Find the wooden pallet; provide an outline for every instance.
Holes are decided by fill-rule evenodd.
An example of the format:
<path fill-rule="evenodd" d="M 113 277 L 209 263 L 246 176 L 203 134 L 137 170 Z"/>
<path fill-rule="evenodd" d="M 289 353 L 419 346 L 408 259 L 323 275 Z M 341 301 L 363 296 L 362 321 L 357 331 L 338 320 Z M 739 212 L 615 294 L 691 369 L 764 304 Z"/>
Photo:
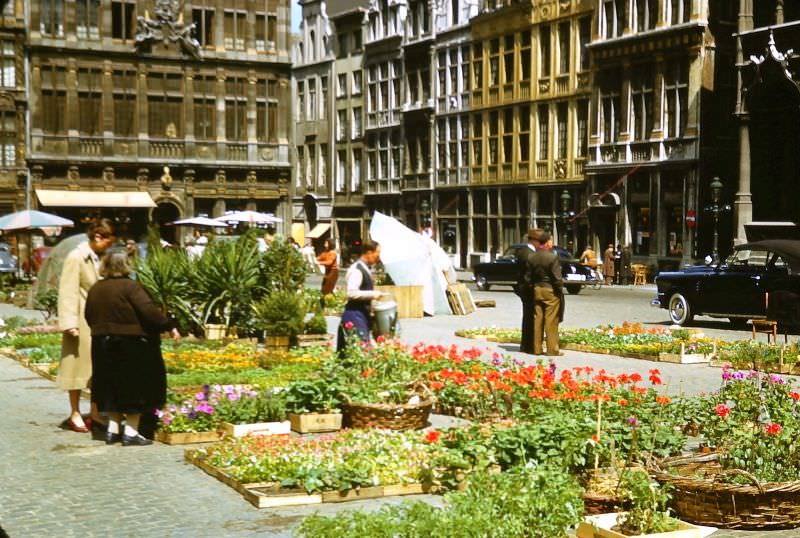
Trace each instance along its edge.
<path fill-rule="evenodd" d="M 469 290 L 465 284 L 451 284 L 448 287 L 446 292 L 451 309 L 454 315 L 468 315 L 476 310 L 475 302 Z"/>
<path fill-rule="evenodd" d="M 307 494 L 303 489 L 287 488 L 282 488 L 276 483 L 253 483 L 245 484 L 222 470 L 211 465 L 205 461 L 205 456 L 201 451 L 194 449 L 187 449 L 184 454 L 185 460 L 227 485 L 239 493 L 256 508 L 271 508 L 285 506 L 343 502 L 391 496 L 409 495 L 426 493 L 430 490 L 422 484 L 394 485 L 358 488 L 353 490 L 324 492 L 316 494 Z"/>
<path fill-rule="evenodd" d="M 220 434 L 216 431 L 210 432 L 169 432 L 157 431 L 155 435 L 155 439 L 160 442 L 170 445 L 180 445 L 218 442 Z"/>

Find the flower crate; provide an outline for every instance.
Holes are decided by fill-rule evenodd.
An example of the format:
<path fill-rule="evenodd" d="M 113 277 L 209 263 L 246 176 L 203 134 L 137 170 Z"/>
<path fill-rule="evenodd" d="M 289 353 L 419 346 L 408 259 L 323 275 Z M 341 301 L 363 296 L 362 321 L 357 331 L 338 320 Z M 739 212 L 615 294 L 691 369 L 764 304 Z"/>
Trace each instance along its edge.
<path fill-rule="evenodd" d="M 612 529 L 617 525 L 618 516 L 622 513 L 610 513 L 588 516 L 579 525 L 576 532 L 577 538 L 628 538 L 628 536 L 620 532 Z M 707 534 L 699 527 L 679 520 L 678 530 L 651 534 L 638 535 L 637 538 L 702 538 Z"/>
<path fill-rule="evenodd" d="M 219 434 L 217 431 L 207 432 L 171 432 L 157 431 L 155 438 L 156 440 L 169 445 L 179 445 L 203 443 L 211 443 L 219 440 Z"/>
<path fill-rule="evenodd" d="M 700 364 L 709 363 L 716 354 L 716 344 L 711 354 L 687 353 L 686 350 L 685 344 L 682 343 L 680 353 L 669 353 L 663 352 L 659 353 L 658 360 L 661 362 L 665 362 L 681 364 Z"/>
<path fill-rule="evenodd" d="M 227 327 L 223 324 L 207 324 L 204 326 L 205 336 L 206 340 L 220 340 L 226 337 L 227 331 Z"/>
<path fill-rule="evenodd" d="M 412 404 L 379 404 L 346 402 L 342 404 L 345 426 L 355 428 L 380 428 L 401 431 L 420 429 L 427 426 L 430 413 L 435 401 L 434 399 L 428 399 Z"/>
<path fill-rule="evenodd" d="M 291 430 L 300 433 L 313 433 L 337 431 L 342 428 L 342 413 L 330 413 L 326 414 L 312 413 L 297 414 L 289 413 L 289 419 L 291 426 Z"/>
<path fill-rule="evenodd" d="M 317 346 L 323 346 L 329 344 L 333 339 L 333 334 L 305 334 L 303 335 L 297 335 L 297 346 L 301 348 Z"/>
<path fill-rule="evenodd" d="M 265 335 L 264 340 L 264 344 L 266 349 L 272 351 L 285 351 L 289 349 L 290 345 L 290 336 L 286 335 Z"/>
<path fill-rule="evenodd" d="M 285 421 L 281 422 L 274 422 L 243 424 L 232 424 L 224 421 L 219 428 L 219 433 L 235 437 L 242 437 L 246 435 L 280 435 L 289 434 L 291 430 L 291 425 L 290 421 Z"/>

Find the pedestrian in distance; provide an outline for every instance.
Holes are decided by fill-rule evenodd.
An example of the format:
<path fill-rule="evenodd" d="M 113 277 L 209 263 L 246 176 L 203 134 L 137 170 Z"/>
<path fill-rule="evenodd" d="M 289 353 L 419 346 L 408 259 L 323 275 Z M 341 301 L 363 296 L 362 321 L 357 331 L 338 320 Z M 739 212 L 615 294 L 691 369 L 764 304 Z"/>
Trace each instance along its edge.
<path fill-rule="evenodd" d="M 531 281 L 534 287 L 535 310 L 534 315 L 534 354 L 543 355 L 543 346 L 546 338 L 547 356 L 560 356 L 558 329 L 562 293 L 563 283 L 558 255 L 547 247 L 551 239 L 549 234 L 541 231 L 535 241 L 536 252 L 528 258 L 528 263 Z"/>
<path fill-rule="evenodd" d="M 334 241 L 329 238 L 324 240 L 324 250 L 316 259 L 316 263 L 323 267 L 325 271 L 321 287 L 321 292 L 322 296 L 321 301 L 322 306 L 324 309 L 325 296 L 334 292 L 338 276 L 337 256 Z"/>
<path fill-rule="evenodd" d="M 631 254 L 630 245 L 625 245 L 622 250 L 621 259 L 621 279 L 623 284 L 627 285 L 631 284 L 633 277 Z"/>
<path fill-rule="evenodd" d="M 516 255 L 518 267 L 518 276 L 514 291 L 520 299 L 522 304 L 522 314 L 521 333 L 520 352 L 531 354 L 534 352 L 533 340 L 534 314 L 534 289 L 530 279 L 530 273 L 528 270 L 528 259 L 535 251 L 535 240 L 542 231 L 541 229 L 529 229 L 527 233 L 527 244 L 517 250 Z"/>
<path fill-rule="evenodd" d="M 347 302 L 341 318 L 337 336 L 337 355 L 342 356 L 348 344 L 347 339 L 355 337 L 365 344 L 370 342 L 370 328 L 371 302 L 383 295 L 380 291 L 374 290 L 374 281 L 370 270 L 380 259 L 380 245 L 376 242 L 367 239 L 361 246 L 361 256 L 355 263 L 351 265 L 346 274 L 347 287 L 346 288 Z"/>
<path fill-rule="evenodd" d="M 107 445 L 121 441 L 123 446 L 140 446 L 152 444 L 152 440 L 146 438 L 139 433 L 139 424 L 142 414 L 152 414 L 164 405 L 166 398 L 166 371 L 161 351 L 160 332 L 171 331 L 176 342 L 181 337 L 174 325 L 139 283 L 129 278 L 131 270 L 125 250 L 111 248 L 104 256 L 100 271 L 101 279 L 90 289 L 86 300 L 85 317 L 91 331 L 91 349 L 93 376 L 91 385 L 92 401 L 100 411 L 108 415 L 108 425 L 105 438 Z M 125 428 L 120 430 L 123 414 L 125 418 Z"/>
<path fill-rule="evenodd" d="M 88 241 L 78 244 L 65 258 L 59 282 L 58 311 L 59 328 L 62 333 L 61 358 L 56 382 L 59 388 L 67 391 L 69 396 L 70 416 L 62 425 L 79 433 L 87 433 L 92 425 L 83 419 L 79 406 L 81 390 L 89 387 L 92 376 L 91 347 L 90 329 L 84 318 L 86 299 L 90 289 L 99 279 L 100 256 L 114 243 L 114 227 L 109 219 L 102 219 L 90 225 L 87 231 Z M 98 412 L 95 405 L 91 406 L 91 416 L 93 423 L 101 427 L 104 421 Z"/>
<path fill-rule="evenodd" d="M 587 245 L 583 252 L 580 256 L 580 262 L 585 265 L 591 268 L 592 270 L 596 270 L 598 264 L 597 255 L 591 246 Z"/>
<path fill-rule="evenodd" d="M 622 284 L 622 246 L 618 243 L 614 251 L 614 283 L 618 285 Z"/>
<path fill-rule="evenodd" d="M 614 278 L 615 273 L 615 269 L 614 265 L 615 261 L 615 257 L 613 244 L 609 244 L 603 255 L 603 273 L 606 285 L 611 285 Z"/>

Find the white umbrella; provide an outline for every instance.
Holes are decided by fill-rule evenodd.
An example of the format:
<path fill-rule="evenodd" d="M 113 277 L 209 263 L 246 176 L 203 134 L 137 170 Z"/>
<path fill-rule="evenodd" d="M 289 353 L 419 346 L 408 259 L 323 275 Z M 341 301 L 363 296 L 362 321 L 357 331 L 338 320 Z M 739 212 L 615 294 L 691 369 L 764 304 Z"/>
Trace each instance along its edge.
<path fill-rule="evenodd" d="M 183 219 L 175 221 L 171 224 L 178 226 L 185 226 L 208 227 L 228 227 L 228 224 L 219 220 L 213 219 L 206 217 L 193 217 L 191 218 Z"/>
<path fill-rule="evenodd" d="M 423 311 L 429 315 L 451 313 L 446 294 L 447 282 L 443 274 L 444 268 L 429 245 L 432 241 L 404 225 L 395 219 L 376 211 L 373 216 L 370 227 L 370 236 L 381 245 L 381 261 L 394 282 L 398 285 L 423 285 Z"/>
<path fill-rule="evenodd" d="M 0 229 L 4 232 L 23 230 L 46 229 L 58 227 L 71 227 L 74 225 L 73 221 L 51 214 L 33 210 L 25 210 L 3 216 L 0 220 Z"/>
<path fill-rule="evenodd" d="M 221 222 L 232 223 L 268 224 L 279 223 L 283 220 L 272 215 L 249 210 L 246 211 L 238 211 L 218 217 L 214 219 Z"/>

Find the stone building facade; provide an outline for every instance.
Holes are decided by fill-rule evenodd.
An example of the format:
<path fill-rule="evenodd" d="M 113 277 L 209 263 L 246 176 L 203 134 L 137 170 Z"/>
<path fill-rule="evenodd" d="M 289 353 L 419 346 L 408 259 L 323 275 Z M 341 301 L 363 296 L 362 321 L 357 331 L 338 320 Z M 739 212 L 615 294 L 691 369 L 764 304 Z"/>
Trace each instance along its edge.
<path fill-rule="evenodd" d="M 28 177 L 25 161 L 27 153 L 26 132 L 26 119 L 28 108 L 25 86 L 25 63 L 24 59 L 25 35 L 24 0 L 11 0 L 4 3 L 0 17 L 0 215 L 26 208 L 26 184 Z"/>
<path fill-rule="evenodd" d="M 174 0 L 44 0 L 30 3 L 29 25 L 31 149 L 27 156 L 34 190 L 127 192 L 148 192 L 157 205 L 150 216 L 159 223 L 196 215 L 218 216 L 231 209 L 254 209 L 275 214 L 291 222 L 291 101 L 290 16 L 289 0 L 202 0 L 180 3 Z M 80 220 L 105 211 L 93 205 L 91 194 L 75 207 L 45 207 Z M 148 215 L 131 207 L 130 215 L 118 208 L 113 215 L 123 223 L 133 219 L 130 235 L 140 235 Z"/>

